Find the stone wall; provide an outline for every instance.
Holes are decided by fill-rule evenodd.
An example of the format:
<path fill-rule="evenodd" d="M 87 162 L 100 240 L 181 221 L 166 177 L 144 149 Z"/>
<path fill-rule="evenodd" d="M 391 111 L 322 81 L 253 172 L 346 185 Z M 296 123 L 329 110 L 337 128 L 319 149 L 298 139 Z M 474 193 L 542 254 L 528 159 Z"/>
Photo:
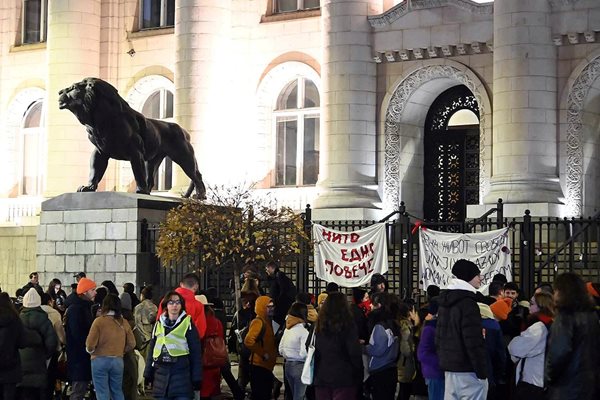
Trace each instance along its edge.
<path fill-rule="evenodd" d="M 28 275 L 36 269 L 36 240 L 37 226 L 24 226 L 20 227 L 0 227 L 0 288 L 6 292 L 13 296 L 17 288 L 24 286 L 28 281 Z M 46 283 L 46 277 L 40 275 L 40 283 Z"/>

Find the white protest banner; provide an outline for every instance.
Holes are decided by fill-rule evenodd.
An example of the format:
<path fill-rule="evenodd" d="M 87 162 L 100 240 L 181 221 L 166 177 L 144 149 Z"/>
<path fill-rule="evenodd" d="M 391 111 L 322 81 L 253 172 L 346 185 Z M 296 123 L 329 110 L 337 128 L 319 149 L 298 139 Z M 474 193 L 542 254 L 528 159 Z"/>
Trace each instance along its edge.
<path fill-rule="evenodd" d="M 361 230 L 350 232 L 337 231 L 317 224 L 313 224 L 314 256 L 314 267 L 317 277 L 328 282 L 334 282 L 343 287 L 355 287 L 369 284 L 373 273 L 385 274 L 388 270 L 387 257 L 387 247 L 385 223 L 378 223 Z"/>
<path fill-rule="evenodd" d="M 426 288 L 433 283 L 443 289 L 449 284 L 452 278 L 452 267 L 457 260 L 464 259 L 474 262 L 481 271 L 482 281 L 481 292 L 486 293 L 490 282 L 495 274 L 502 273 L 507 277 L 508 281 L 512 281 L 512 268 L 510 254 L 510 245 L 508 235 L 508 228 L 485 232 L 468 234 L 439 232 L 434 230 L 420 228 L 420 253 L 419 274 L 422 288 Z"/>

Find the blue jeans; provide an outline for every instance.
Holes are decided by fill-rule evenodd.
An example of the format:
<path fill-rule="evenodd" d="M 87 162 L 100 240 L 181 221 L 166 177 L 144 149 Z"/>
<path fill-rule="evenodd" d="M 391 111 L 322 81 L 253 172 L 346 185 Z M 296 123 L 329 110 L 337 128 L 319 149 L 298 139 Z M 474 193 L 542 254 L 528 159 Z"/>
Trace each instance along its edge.
<path fill-rule="evenodd" d="M 124 400 L 124 395 L 122 389 L 122 385 L 124 365 L 122 357 L 97 357 L 91 360 L 92 377 L 97 400 Z"/>
<path fill-rule="evenodd" d="M 438 379 L 424 379 L 427 385 L 428 391 L 428 400 L 444 400 L 444 391 L 445 381 L 443 377 Z"/>
<path fill-rule="evenodd" d="M 302 373 L 304 362 L 302 361 L 285 361 L 285 376 L 288 382 L 290 387 L 293 400 L 304 400 L 307 385 L 303 384 L 301 380 Z"/>

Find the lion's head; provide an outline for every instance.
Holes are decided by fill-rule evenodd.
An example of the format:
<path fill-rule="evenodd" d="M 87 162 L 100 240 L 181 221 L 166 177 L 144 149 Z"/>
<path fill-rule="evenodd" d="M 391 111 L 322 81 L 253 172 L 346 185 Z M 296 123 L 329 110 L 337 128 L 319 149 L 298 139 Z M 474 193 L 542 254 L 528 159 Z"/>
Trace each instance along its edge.
<path fill-rule="evenodd" d="M 91 114 L 98 105 L 100 97 L 108 102 L 103 108 L 102 106 L 102 111 L 108 111 L 105 106 L 109 105 L 112 107 L 116 107 L 121 111 L 126 103 L 120 96 L 115 88 L 107 82 L 97 78 L 89 77 L 66 88 L 59 91 L 59 109 L 66 109 L 74 113 L 80 120 L 82 116 Z"/>

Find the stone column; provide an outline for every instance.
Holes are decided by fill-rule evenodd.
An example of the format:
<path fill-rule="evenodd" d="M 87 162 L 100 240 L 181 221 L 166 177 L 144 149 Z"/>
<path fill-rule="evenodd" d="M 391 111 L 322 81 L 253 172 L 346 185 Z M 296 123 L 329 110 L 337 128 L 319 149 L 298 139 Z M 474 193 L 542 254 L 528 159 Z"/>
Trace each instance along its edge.
<path fill-rule="evenodd" d="M 231 0 L 178 0 L 176 4 L 175 23 L 176 56 L 175 67 L 175 85 L 174 114 L 175 120 L 190 133 L 200 171 L 203 175 L 205 182 L 216 183 L 214 178 L 218 171 L 220 151 L 214 147 L 218 146 L 219 132 L 225 129 L 225 119 L 219 117 L 230 114 L 224 103 L 224 98 L 232 93 L 225 87 L 226 71 L 223 64 L 233 62 L 226 54 L 231 15 Z M 179 193 L 189 185 L 190 180 L 179 167 L 174 165 L 175 171 L 172 192 Z"/>
<path fill-rule="evenodd" d="M 315 204 L 315 209 L 348 209 L 342 217 L 362 218 L 368 216 L 370 210 L 375 209 L 380 200 L 376 190 L 376 65 L 372 59 L 370 42 L 371 30 L 367 17 L 375 2 L 371 0 L 323 0 L 321 4 L 321 27 L 323 41 L 321 123 L 321 149 L 320 170 L 318 186 L 322 191 Z"/>
<path fill-rule="evenodd" d="M 52 197 L 65 192 L 73 192 L 80 186 L 88 182 L 90 156 L 93 148 L 83 127 L 71 112 L 58 109 L 58 91 L 86 77 L 99 77 L 101 0 L 86 0 L 70 1 L 48 0 L 48 37 L 46 50 L 48 63 L 47 92 L 45 107 L 46 116 L 47 154 L 45 173 L 45 197 Z"/>
<path fill-rule="evenodd" d="M 562 196 L 558 178 L 557 137 L 557 51 L 551 40 L 551 9 L 549 0 L 503 0 L 494 2 L 494 60 L 493 103 L 493 173 L 490 192 L 485 199 L 485 203 L 494 203 L 501 197 L 505 204 L 527 204 L 538 203 L 535 215 L 550 215 L 556 212 Z M 524 212 L 521 206 L 520 215 Z"/>

